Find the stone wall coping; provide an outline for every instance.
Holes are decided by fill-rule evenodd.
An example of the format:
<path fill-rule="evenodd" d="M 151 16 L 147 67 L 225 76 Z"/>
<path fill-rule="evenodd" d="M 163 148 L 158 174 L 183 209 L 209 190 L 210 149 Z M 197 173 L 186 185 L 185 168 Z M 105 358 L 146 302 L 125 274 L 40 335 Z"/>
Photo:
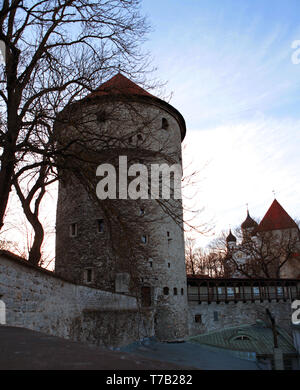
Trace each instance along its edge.
<path fill-rule="evenodd" d="M 55 274 L 55 272 L 48 270 L 39 266 L 34 265 L 28 262 L 28 260 L 24 259 L 24 258 L 13 253 L 5 250 L 0 250 L 0 264 L 1 262 L 1 256 L 8 260 L 18 264 L 22 266 L 27 267 L 40 273 L 46 276 L 49 276 L 56 279 L 73 285 L 78 286 L 84 287 L 89 289 L 103 292 L 111 294 L 120 296 L 124 296 L 132 298 L 136 298 L 135 297 L 127 295 L 115 293 L 113 292 L 107 291 L 94 287 L 79 283 L 77 283 L 70 279 L 65 278 L 59 275 Z"/>
<path fill-rule="evenodd" d="M 19 265 L 27 267 L 35 270 L 45 275 L 50 276 L 55 278 L 72 284 L 77 284 L 74 282 L 70 279 L 65 278 L 58 275 L 54 272 L 46 269 L 42 267 L 29 263 L 29 261 L 24 258 L 13 253 L 9 251 L 4 250 L 0 250 L 0 256 L 4 257 L 8 260 L 12 261 L 18 264 Z"/>

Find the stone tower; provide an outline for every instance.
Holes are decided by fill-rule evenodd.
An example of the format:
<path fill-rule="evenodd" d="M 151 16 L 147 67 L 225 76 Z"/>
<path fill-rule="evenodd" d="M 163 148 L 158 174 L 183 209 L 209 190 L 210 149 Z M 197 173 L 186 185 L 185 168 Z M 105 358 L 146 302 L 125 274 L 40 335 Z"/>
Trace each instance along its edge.
<path fill-rule="evenodd" d="M 56 253 L 55 272 L 62 276 L 71 278 L 78 283 L 82 283 L 104 290 L 138 296 L 141 305 L 153 314 L 155 333 L 159 339 L 168 341 L 184 339 L 187 334 L 187 292 L 181 200 L 133 199 L 97 200 L 87 191 L 81 179 L 87 173 L 85 160 L 93 155 L 92 146 L 99 151 L 96 157 L 93 172 L 96 187 L 96 166 L 103 163 L 117 164 L 117 157 L 124 156 L 128 159 L 128 166 L 138 162 L 146 165 L 167 163 L 181 165 L 181 143 L 185 136 L 186 129 L 184 118 L 174 107 L 149 93 L 119 73 L 81 101 L 65 108 L 56 124 L 56 133 L 60 143 L 74 143 L 73 154 L 77 156 L 66 161 L 71 169 L 59 171 L 61 178 L 59 184 L 56 227 Z M 84 149 L 76 141 L 81 137 L 85 139 Z M 117 167 L 118 174 L 121 167 Z"/>

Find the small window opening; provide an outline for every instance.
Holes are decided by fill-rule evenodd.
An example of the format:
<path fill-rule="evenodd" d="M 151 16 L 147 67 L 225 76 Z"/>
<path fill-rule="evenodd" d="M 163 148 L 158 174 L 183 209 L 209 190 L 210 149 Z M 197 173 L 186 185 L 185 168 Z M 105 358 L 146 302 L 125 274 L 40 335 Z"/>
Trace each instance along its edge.
<path fill-rule="evenodd" d="M 174 295 L 177 295 L 177 288 L 175 286 L 174 291 Z"/>
<path fill-rule="evenodd" d="M 103 233 L 104 231 L 104 220 L 102 219 L 98 219 L 97 221 L 97 225 L 98 233 Z"/>
<path fill-rule="evenodd" d="M 142 235 L 141 238 L 141 240 L 143 244 L 147 244 L 148 240 L 148 239 L 147 235 Z"/>
<path fill-rule="evenodd" d="M 152 269 L 153 266 L 153 262 L 151 261 L 150 260 L 149 264 Z"/>
<path fill-rule="evenodd" d="M 185 289 L 181 288 L 181 295 L 184 295 L 184 290 Z"/>
<path fill-rule="evenodd" d="M 168 268 L 170 268 L 171 264 L 169 262 L 168 264 Z"/>
<path fill-rule="evenodd" d="M 170 237 L 170 232 L 168 230 L 167 234 L 167 237 Z"/>
<path fill-rule="evenodd" d="M 85 279 L 87 283 L 91 283 L 93 280 L 93 270 L 91 269 L 86 269 L 85 272 Z"/>
<path fill-rule="evenodd" d="M 162 129 L 168 130 L 167 129 L 169 128 L 169 124 L 167 119 L 166 118 L 162 118 Z"/>
<path fill-rule="evenodd" d="M 168 287 L 164 287 L 163 291 L 164 295 L 169 295 L 169 288 Z"/>
<path fill-rule="evenodd" d="M 76 237 L 77 235 L 78 230 L 77 223 L 72 223 L 70 226 L 70 236 L 72 237 Z"/>
<path fill-rule="evenodd" d="M 138 215 L 143 216 L 145 215 L 145 209 L 144 208 L 140 208 L 140 214 Z"/>
<path fill-rule="evenodd" d="M 99 111 L 96 115 L 97 121 L 100 123 L 102 123 L 106 121 L 107 119 L 107 112 L 106 114 L 105 110 L 103 110 Z"/>
<path fill-rule="evenodd" d="M 241 340 L 245 341 L 246 340 L 250 340 L 250 337 L 245 335 L 240 335 L 242 336 L 238 336 L 233 339 L 236 340 Z"/>
<path fill-rule="evenodd" d="M 202 324 L 202 315 L 201 314 L 197 314 L 196 316 L 195 314 L 195 322 L 201 324 Z"/>

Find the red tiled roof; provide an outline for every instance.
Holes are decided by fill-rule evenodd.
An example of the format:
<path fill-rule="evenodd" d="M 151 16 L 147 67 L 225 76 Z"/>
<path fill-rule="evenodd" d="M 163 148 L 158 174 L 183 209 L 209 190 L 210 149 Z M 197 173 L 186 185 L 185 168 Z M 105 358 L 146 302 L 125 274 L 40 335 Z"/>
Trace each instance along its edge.
<path fill-rule="evenodd" d="M 136 84 L 120 73 L 118 73 L 106 82 L 104 83 L 98 88 L 86 97 L 89 98 L 99 96 L 112 95 L 134 95 L 149 96 L 154 97 L 152 95 Z"/>
<path fill-rule="evenodd" d="M 285 229 L 294 228 L 298 228 L 297 224 L 294 221 L 283 208 L 276 199 L 275 199 L 267 212 L 260 223 L 257 230 L 260 231 L 265 231 Z"/>

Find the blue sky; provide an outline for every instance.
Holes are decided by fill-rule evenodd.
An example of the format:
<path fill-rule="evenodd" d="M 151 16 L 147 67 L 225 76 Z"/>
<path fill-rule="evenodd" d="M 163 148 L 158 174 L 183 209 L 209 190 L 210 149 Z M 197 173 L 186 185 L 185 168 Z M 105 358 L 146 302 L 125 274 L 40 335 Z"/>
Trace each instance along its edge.
<path fill-rule="evenodd" d="M 216 234 L 224 229 L 238 225 L 245 219 L 247 202 L 252 216 L 262 218 L 274 198 L 272 190 L 275 190 L 277 199 L 291 216 L 300 219 L 300 149 L 300 65 L 292 64 L 292 43 L 300 39 L 300 0 L 142 0 L 142 12 L 147 14 L 153 28 L 144 47 L 152 53 L 153 63 L 158 69 L 154 76 L 163 81 L 167 81 L 166 96 L 173 92 L 171 102 L 185 117 L 187 129 L 183 159 L 184 164 L 200 171 L 198 184 L 191 192 L 198 192 L 192 201 L 186 201 L 188 207 L 205 208 L 199 219 L 199 223 L 213 220 Z M 47 197 L 48 210 L 52 210 L 45 220 L 53 232 L 56 197 L 50 193 Z M 204 246 L 214 237 L 198 237 L 198 244 Z M 53 253 L 54 233 L 46 238 L 48 246 Z M 28 234 L 25 223 L 19 223 L 15 225 L 20 228 L 23 236 Z M 14 210 L 14 201 L 12 197 L 10 209 Z M 15 229 L 11 238 L 15 240 Z"/>
<path fill-rule="evenodd" d="M 294 51 L 291 44 L 296 40 L 300 40 L 300 0 L 143 0 L 143 9 L 153 27 L 146 45 L 153 57 L 153 64 L 158 67 L 156 77 L 168 81 L 166 92 L 174 92 L 171 102 L 185 116 L 187 127 L 185 161 L 199 169 L 208 164 L 201 174 L 197 203 L 206 207 L 202 218 L 215 219 L 216 231 L 240 224 L 245 217 L 246 203 L 249 203 L 250 213 L 259 218 L 263 217 L 274 197 L 272 191 L 276 191 L 276 197 L 291 216 L 300 218 L 299 196 L 300 190 L 300 109 L 300 65 L 293 64 L 291 57 Z"/>

